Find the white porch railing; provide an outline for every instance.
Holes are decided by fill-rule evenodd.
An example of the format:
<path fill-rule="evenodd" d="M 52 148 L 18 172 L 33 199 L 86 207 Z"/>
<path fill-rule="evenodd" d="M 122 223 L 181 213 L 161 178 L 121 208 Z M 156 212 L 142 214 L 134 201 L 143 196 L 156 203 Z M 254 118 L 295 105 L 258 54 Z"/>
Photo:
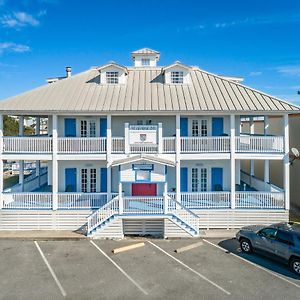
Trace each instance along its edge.
<path fill-rule="evenodd" d="M 52 193 L 3 193 L 3 208 L 6 209 L 27 209 L 25 210 L 32 209 L 48 209 L 46 210 L 52 209 Z"/>
<path fill-rule="evenodd" d="M 112 153 L 123 153 L 125 150 L 125 138 L 123 137 L 112 137 Z"/>
<path fill-rule="evenodd" d="M 135 153 L 157 153 L 158 151 L 158 145 L 148 144 L 131 144 L 130 146 L 129 144 L 130 150 L 130 152 Z"/>
<path fill-rule="evenodd" d="M 181 203 L 170 197 L 167 197 L 167 213 L 171 213 L 172 214 L 189 226 L 198 234 L 199 232 L 199 217 Z"/>
<path fill-rule="evenodd" d="M 88 228 L 87 233 L 92 233 L 90 232 L 112 216 L 119 213 L 119 200 L 118 196 L 114 198 L 100 209 L 96 211 L 89 216 L 87 221 L 88 225 Z"/>
<path fill-rule="evenodd" d="M 271 152 L 280 153 L 284 152 L 284 137 L 282 136 L 258 136 L 244 135 L 246 136 L 242 136 L 236 137 L 236 152 L 255 152 L 259 153 L 264 152 L 269 153 Z"/>
<path fill-rule="evenodd" d="M 97 209 L 101 207 L 111 200 L 112 199 L 108 199 L 108 197 L 107 193 L 59 193 L 58 196 L 58 209 L 92 209 Z M 118 194 L 111 194 L 112 196 L 110 197 L 114 197 Z"/>
<path fill-rule="evenodd" d="M 229 152 L 230 150 L 230 138 L 228 137 L 181 137 L 181 152 Z"/>
<path fill-rule="evenodd" d="M 123 212 L 127 214 L 138 214 L 142 213 L 149 214 L 163 214 L 164 210 L 163 212 L 164 202 L 163 197 L 152 197 L 148 196 L 138 197 L 131 196 L 133 197 L 123 197 L 123 204 L 124 202 Z"/>
<path fill-rule="evenodd" d="M 58 139 L 58 152 L 61 153 L 105 153 L 106 151 L 106 138 L 100 137 L 87 138 L 89 137 L 80 138 L 72 137 L 73 138 L 65 137 L 61 137 L 59 138 Z"/>
<path fill-rule="evenodd" d="M 236 192 L 236 198 L 235 202 L 236 208 L 262 209 L 284 209 L 284 193 L 282 192 Z"/>
<path fill-rule="evenodd" d="M 52 152 L 52 139 L 49 137 L 33 137 L 27 136 L 25 137 L 3 137 L 3 152 L 6 153 L 48 153 Z"/>
<path fill-rule="evenodd" d="M 171 153 L 175 152 L 175 144 L 176 138 L 174 137 L 163 137 L 163 152 L 166 153 Z"/>
<path fill-rule="evenodd" d="M 190 209 L 206 209 L 213 208 L 211 209 L 218 208 L 230 208 L 231 206 L 230 196 L 230 192 L 204 192 L 198 193 L 186 192 L 182 192 L 181 195 L 181 203 L 186 207 Z"/>

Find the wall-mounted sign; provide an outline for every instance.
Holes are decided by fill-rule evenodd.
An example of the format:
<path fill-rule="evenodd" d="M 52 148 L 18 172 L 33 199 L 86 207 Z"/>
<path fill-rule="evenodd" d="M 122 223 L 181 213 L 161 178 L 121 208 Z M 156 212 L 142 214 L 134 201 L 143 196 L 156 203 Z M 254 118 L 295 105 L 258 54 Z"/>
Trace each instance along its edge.
<path fill-rule="evenodd" d="M 129 143 L 130 145 L 135 144 L 157 144 L 157 126 L 155 125 L 130 125 L 129 128 Z"/>
<path fill-rule="evenodd" d="M 154 169 L 154 165 L 152 164 L 133 164 L 133 170 L 152 170 Z"/>

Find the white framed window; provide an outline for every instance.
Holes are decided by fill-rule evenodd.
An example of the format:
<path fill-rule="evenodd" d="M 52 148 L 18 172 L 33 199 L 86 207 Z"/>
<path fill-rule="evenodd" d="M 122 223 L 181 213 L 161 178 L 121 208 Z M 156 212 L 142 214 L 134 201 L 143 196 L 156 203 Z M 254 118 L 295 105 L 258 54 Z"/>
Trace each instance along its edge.
<path fill-rule="evenodd" d="M 191 172 L 191 186 L 192 192 L 199 192 L 199 191 L 203 192 L 207 191 L 207 168 L 192 168 Z"/>
<path fill-rule="evenodd" d="M 183 71 L 171 71 L 171 83 L 174 84 L 182 84 L 183 82 Z"/>
<path fill-rule="evenodd" d="M 144 66 L 150 66 L 150 59 L 148 58 L 141 58 L 141 65 Z"/>
<path fill-rule="evenodd" d="M 208 136 L 208 120 L 206 119 L 200 119 L 202 120 L 197 119 L 193 119 L 192 121 L 191 128 L 191 133 L 193 137 L 197 137 L 201 136 L 204 137 Z"/>
<path fill-rule="evenodd" d="M 208 136 L 208 121 L 206 119 L 202 119 L 201 122 L 201 136 Z"/>
<path fill-rule="evenodd" d="M 81 170 L 81 192 L 86 193 L 96 193 L 97 187 L 97 172 L 96 168 L 90 168 L 92 169 L 84 168 L 82 169 Z"/>
<path fill-rule="evenodd" d="M 111 84 L 118 84 L 119 80 L 119 72 L 115 71 L 107 71 L 106 74 L 106 83 Z"/>
<path fill-rule="evenodd" d="M 96 121 L 94 120 L 81 120 L 80 123 L 80 136 L 83 137 L 96 137 Z"/>

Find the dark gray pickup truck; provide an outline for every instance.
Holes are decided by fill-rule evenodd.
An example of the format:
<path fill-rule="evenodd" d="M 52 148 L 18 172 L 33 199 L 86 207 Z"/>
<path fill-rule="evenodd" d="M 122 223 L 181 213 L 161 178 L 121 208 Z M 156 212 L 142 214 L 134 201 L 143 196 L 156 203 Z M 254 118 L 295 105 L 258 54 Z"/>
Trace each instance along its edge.
<path fill-rule="evenodd" d="M 246 253 L 250 253 L 254 251 L 268 256 L 268 257 L 277 259 L 289 265 L 294 272 L 300 276 L 300 224 L 284 222 L 286 223 L 280 223 L 267 226 L 256 225 L 244 227 L 235 235 L 240 244 L 241 250 Z"/>

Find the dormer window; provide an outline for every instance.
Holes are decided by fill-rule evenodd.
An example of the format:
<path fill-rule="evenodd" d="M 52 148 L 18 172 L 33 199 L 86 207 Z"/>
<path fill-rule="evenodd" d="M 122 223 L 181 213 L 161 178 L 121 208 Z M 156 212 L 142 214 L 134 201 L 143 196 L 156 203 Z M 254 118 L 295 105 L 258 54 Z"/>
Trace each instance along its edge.
<path fill-rule="evenodd" d="M 118 84 L 119 80 L 119 72 L 115 71 L 107 71 L 106 74 L 106 83 L 109 84 Z"/>
<path fill-rule="evenodd" d="M 142 58 L 141 61 L 141 65 L 144 66 L 150 66 L 150 58 Z"/>
<path fill-rule="evenodd" d="M 171 71 L 171 83 L 174 84 L 182 84 L 183 82 L 183 75 L 184 77 L 183 71 Z"/>

